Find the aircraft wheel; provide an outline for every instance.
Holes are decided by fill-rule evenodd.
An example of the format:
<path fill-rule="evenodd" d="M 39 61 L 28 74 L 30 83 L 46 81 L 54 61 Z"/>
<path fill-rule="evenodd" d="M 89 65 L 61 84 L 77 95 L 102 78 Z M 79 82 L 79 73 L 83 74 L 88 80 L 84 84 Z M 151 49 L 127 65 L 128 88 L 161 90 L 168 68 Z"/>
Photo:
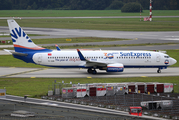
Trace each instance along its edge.
<path fill-rule="evenodd" d="M 161 73 L 161 70 L 159 69 L 158 68 L 157 73 Z"/>
<path fill-rule="evenodd" d="M 96 70 L 92 70 L 92 74 L 97 74 L 97 71 Z"/>
<path fill-rule="evenodd" d="M 86 71 L 91 74 L 93 72 L 91 68 L 90 68 Z"/>

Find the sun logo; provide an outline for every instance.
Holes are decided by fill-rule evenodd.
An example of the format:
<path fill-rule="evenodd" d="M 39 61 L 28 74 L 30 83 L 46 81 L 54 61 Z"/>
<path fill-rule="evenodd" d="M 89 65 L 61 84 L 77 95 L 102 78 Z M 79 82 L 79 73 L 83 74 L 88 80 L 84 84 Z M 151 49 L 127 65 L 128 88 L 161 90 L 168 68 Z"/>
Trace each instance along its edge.
<path fill-rule="evenodd" d="M 14 42 L 16 42 L 16 40 L 22 38 L 20 37 L 24 37 L 29 41 L 27 42 L 32 42 L 32 40 L 30 40 L 30 38 L 26 35 L 24 31 L 22 31 L 22 30 L 19 26 L 19 29 L 16 28 L 12 30 L 11 35 L 13 43 Z"/>

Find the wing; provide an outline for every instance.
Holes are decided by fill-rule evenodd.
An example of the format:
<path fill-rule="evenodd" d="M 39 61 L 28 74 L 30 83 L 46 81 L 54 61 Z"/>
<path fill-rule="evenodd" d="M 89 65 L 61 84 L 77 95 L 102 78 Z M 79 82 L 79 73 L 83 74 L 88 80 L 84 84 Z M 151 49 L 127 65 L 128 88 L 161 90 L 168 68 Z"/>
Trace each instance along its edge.
<path fill-rule="evenodd" d="M 108 63 L 104 62 L 97 61 L 87 60 L 83 55 L 79 49 L 77 49 L 77 51 L 81 61 L 86 61 L 86 66 L 97 66 L 106 67 Z"/>

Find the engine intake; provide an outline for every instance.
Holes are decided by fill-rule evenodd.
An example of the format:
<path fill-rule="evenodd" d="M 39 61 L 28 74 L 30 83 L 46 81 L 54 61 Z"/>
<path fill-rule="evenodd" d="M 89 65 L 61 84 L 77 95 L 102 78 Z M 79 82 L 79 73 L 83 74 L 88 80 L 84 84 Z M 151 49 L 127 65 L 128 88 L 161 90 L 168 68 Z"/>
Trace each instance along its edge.
<path fill-rule="evenodd" d="M 107 66 L 107 70 L 105 71 L 110 72 L 123 72 L 124 68 L 123 64 L 118 63 L 116 64 L 108 64 Z"/>

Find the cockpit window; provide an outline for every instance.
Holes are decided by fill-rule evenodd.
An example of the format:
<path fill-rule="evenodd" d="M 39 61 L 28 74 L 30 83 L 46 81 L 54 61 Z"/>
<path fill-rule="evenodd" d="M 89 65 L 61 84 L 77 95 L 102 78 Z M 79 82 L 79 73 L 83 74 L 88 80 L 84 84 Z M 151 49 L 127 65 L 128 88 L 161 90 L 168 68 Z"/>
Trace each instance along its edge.
<path fill-rule="evenodd" d="M 169 58 L 169 56 L 164 56 L 164 58 Z"/>

